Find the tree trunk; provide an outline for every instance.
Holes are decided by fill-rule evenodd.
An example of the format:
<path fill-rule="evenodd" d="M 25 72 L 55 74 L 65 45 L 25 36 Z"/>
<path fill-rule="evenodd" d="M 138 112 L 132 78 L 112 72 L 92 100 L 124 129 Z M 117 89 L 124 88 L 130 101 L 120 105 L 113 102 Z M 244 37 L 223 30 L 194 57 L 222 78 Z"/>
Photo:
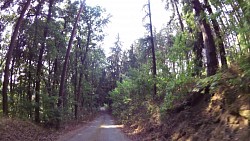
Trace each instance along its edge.
<path fill-rule="evenodd" d="M 224 69 L 228 68 L 227 64 L 225 49 L 221 33 L 221 30 L 218 23 L 215 19 L 210 20 L 212 21 L 212 24 L 216 35 L 217 41 L 218 39 L 218 44 L 220 55 L 221 62 L 222 66 Z M 206 8 L 209 13 L 209 15 L 213 15 L 213 13 L 211 7 L 208 2 L 208 0 L 204 0 Z"/>
<path fill-rule="evenodd" d="M 4 77 L 2 90 L 3 104 L 3 114 L 6 116 L 8 116 L 8 99 L 7 92 L 9 81 L 9 68 L 10 62 L 12 58 L 13 50 L 15 45 L 15 41 L 17 37 L 19 28 L 21 25 L 24 15 L 28 8 L 30 4 L 31 0 L 27 0 L 27 1 L 24 6 L 21 12 L 20 17 L 19 17 L 14 29 L 14 31 L 11 38 L 10 45 L 8 51 L 6 55 L 6 59 L 4 73 Z"/>
<path fill-rule="evenodd" d="M 179 22 L 181 27 L 181 31 L 184 32 L 184 25 L 182 20 L 181 15 L 178 8 L 177 3 L 176 1 L 173 1 L 177 14 Z"/>
<path fill-rule="evenodd" d="M 76 109 L 74 110 L 78 111 L 79 106 L 77 105 L 80 105 L 79 101 L 80 97 L 82 84 L 83 76 L 83 69 L 85 61 L 86 60 L 89 47 L 91 34 L 91 25 L 90 23 L 86 23 L 88 24 L 88 33 L 87 38 L 86 49 L 84 54 L 83 57 L 81 55 L 81 65 L 83 66 L 81 66 L 79 79 L 77 93 L 76 98 L 77 106 L 75 107 Z"/>
<path fill-rule="evenodd" d="M 148 0 L 148 8 L 149 12 L 150 28 L 150 39 L 151 43 L 152 55 L 152 63 L 153 67 L 152 65 L 153 70 L 153 74 L 154 82 L 153 91 L 154 93 L 153 92 L 154 96 L 153 94 L 154 98 L 157 94 L 156 79 L 156 74 L 157 76 L 156 71 L 156 62 L 155 51 L 154 40 L 153 36 L 152 23 L 151 13 L 150 0 Z"/>
<path fill-rule="evenodd" d="M 30 105 L 32 102 L 32 93 L 31 88 L 32 90 L 31 85 L 32 83 L 31 79 L 32 81 L 31 70 L 31 65 L 32 67 L 31 60 L 32 58 L 30 49 L 29 49 L 30 53 L 29 51 L 29 58 L 28 65 L 29 63 L 28 77 L 28 90 L 27 91 L 28 101 Z M 32 119 L 32 109 L 34 108 L 30 108 L 29 111 L 29 118 Z M 29 48 L 31 47 L 27 47 Z"/>
<path fill-rule="evenodd" d="M 199 23 L 201 31 L 202 31 L 204 44 L 206 50 L 207 68 L 207 76 L 215 75 L 218 68 L 218 63 L 215 44 L 212 34 L 212 31 L 209 24 L 206 21 L 206 17 L 203 16 L 204 10 L 199 1 L 200 0 L 192 0 L 193 7 L 195 10 L 197 18 L 198 16 L 199 18 Z"/>
<path fill-rule="evenodd" d="M 55 43 L 55 45 L 57 49 L 57 53 L 56 57 L 54 61 L 54 76 L 53 74 L 54 78 L 52 86 L 53 92 L 54 93 L 56 93 L 59 85 L 59 76 L 60 76 L 58 71 L 60 70 L 60 64 L 62 64 L 58 61 L 61 59 L 58 59 L 58 55 L 60 46 L 62 46 L 62 42 L 57 43 L 59 44 Z M 64 18 L 63 30 L 61 32 L 61 36 L 66 36 L 66 34 L 64 34 L 65 29 L 66 31 L 67 25 L 67 20 Z M 54 102 L 52 107 L 54 107 L 54 103 L 55 104 Z M 55 94 L 52 95 L 55 96 Z"/>
<path fill-rule="evenodd" d="M 35 94 L 35 104 L 36 102 L 35 111 L 35 122 L 39 123 L 40 121 L 40 93 L 39 95 L 40 91 L 40 83 L 41 79 L 42 65 L 43 52 L 44 52 L 46 36 L 47 36 L 47 26 L 48 26 L 47 24 L 44 30 L 44 41 L 43 41 L 39 52 L 39 56 L 37 66 L 36 77 Z M 41 8 L 44 2 L 44 0 L 40 2 L 37 9 L 36 14 L 35 22 L 38 22 L 37 19 Z M 51 14 L 49 13 L 48 12 L 47 22 L 49 22 L 49 18 Z M 37 44 L 35 40 L 35 44 L 37 47 Z M 51 9 L 51 7 L 48 8 Z M 35 27 L 37 28 L 37 26 Z M 37 29 L 36 30 L 37 33 Z"/>
<path fill-rule="evenodd" d="M 78 20 L 79 22 L 80 15 L 83 9 L 85 4 L 85 0 L 82 1 L 84 2 L 82 2 L 78 13 L 74 24 L 70 39 L 69 41 L 67 50 L 64 63 L 62 72 L 61 76 L 60 87 L 59 92 L 58 107 L 64 106 L 64 103 L 63 102 L 65 98 L 64 93 L 64 86 L 66 73 L 67 67 L 68 62 L 71 48 L 72 47 L 73 39 L 75 36 L 77 26 Z"/>
<path fill-rule="evenodd" d="M 76 49 L 75 54 L 75 81 L 74 88 L 75 102 L 75 110 L 74 108 L 75 112 L 74 114 L 76 120 L 78 117 L 78 105 L 77 90 L 77 84 L 78 78 L 77 80 L 78 72 L 78 62 L 77 64 L 78 58 L 78 53 L 76 52 L 78 52 Z M 78 42 L 79 47 L 80 45 L 79 40 Z"/>
<path fill-rule="evenodd" d="M 196 40 L 194 44 L 194 48 L 193 49 L 195 56 L 194 64 L 195 64 L 194 68 L 194 72 L 196 76 L 201 76 L 202 64 L 203 66 L 202 57 L 203 57 L 202 54 L 202 50 L 204 47 L 203 41 L 202 32 L 197 32 L 196 35 Z"/>
<path fill-rule="evenodd" d="M 184 26 L 183 21 L 181 17 L 181 15 L 179 11 L 179 9 L 177 5 L 177 2 L 175 1 L 173 1 L 177 14 L 179 22 L 181 27 L 181 30 L 184 34 Z M 187 58 L 185 58 L 187 62 L 186 63 L 187 66 L 186 66 L 188 69 L 189 61 L 189 51 L 187 50 L 185 50 L 185 57 Z M 185 43 L 186 45 L 186 42 Z"/>

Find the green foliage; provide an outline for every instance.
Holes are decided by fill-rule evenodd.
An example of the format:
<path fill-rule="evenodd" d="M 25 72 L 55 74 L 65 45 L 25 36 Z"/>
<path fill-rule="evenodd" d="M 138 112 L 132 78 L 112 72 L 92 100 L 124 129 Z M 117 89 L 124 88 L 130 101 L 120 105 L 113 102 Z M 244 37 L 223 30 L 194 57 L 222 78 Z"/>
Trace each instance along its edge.
<path fill-rule="evenodd" d="M 116 117 L 117 116 L 119 115 L 121 111 L 126 111 L 128 106 L 129 106 L 131 101 L 132 101 L 131 96 L 131 94 L 130 94 L 135 88 L 131 80 L 125 80 L 121 83 L 118 82 L 117 86 L 111 93 L 110 91 L 110 96 L 113 101 L 112 105 L 113 113 Z"/>
<path fill-rule="evenodd" d="M 222 73 L 216 73 L 218 74 L 209 77 L 203 78 L 205 79 L 200 79 L 197 83 L 197 87 L 201 89 L 204 88 L 206 88 L 208 85 L 212 91 L 217 85 L 218 85 L 220 80 L 222 76 Z"/>
<path fill-rule="evenodd" d="M 173 101 L 180 98 L 184 96 L 193 90 L 194 85 L 196 81 L 195 78 L 194 78 L 190 76 L 186 76 L 186 74 L 185 73 L 181 73 L 177 78 L 173 77 L 169 79 L 168 80 L 166 85 L 165 90 L 166 91 L 163 103 L 161 105 L 161 109 L 160 109 L 162 114 L 164 114 L 167 110 L 172 108 L 173 104 L 174 104 Z"/>
<path fill-rule="evenodd" d="M 167 113 L 166 112 L 167 110 L 172 108 L 172 107 L 174 103 L 173 103 L 176 98 L 177 100 L 177 96 L 176 96 L 171 93 L 167 93 L 164 99 L 164 102 L 161 106 L 160 110 L 161 114 Z"/>
<path fill-rule="evenodd" d="M 148 75 L 149 73 L 148 65 L 143 65 L 139 70 L 135 69 L 130 69 L 127 77 L 124 77 L 122 82 L 117 82 L 117 87 L 112 91 L 109 94 L 112 101 L 112 111 L 113 115 L 120 118 L 123 123 L 128 123 L 132 121 L 132 119 L 144 120 L 148 119 L 148 118 L 151 113 L 147 110 L 150 110 L 148 100 L 152 98 L 152 92 L 154 81 L 152 77 L 152 75 Z M 136 113 L 140 113 L 140 115 L 136 115 Z M 141 111 L 145 111 L 142 114 Z"/>
<path fill-rule="evenodd" d="M 170 60 L 171 61 L 175 62 L 182 59 L 182 57 L 183 59 L 185 54 L 188 50 L 188 49 L 186 45 L 187 38 L 188 34 L 184 33 L 180 33 L 176 35 L 175 38 L 174 42 L 173 47 L 172 46 L 169 50 L 168 57 Z"/>
<path fill-rule="evenodd" d="M 250 62 L 249 64 L 250 60 L 250 55 L 245 55 L 247 56 L 242 57 L 242 59 L 240 59 L 240 67 L 243 69 L 244 73 L 242 76 L 243 77 L 248 76 L 246 77 L 250 77 Z"/>
<path fill-rule="evenodd" d="M 56 107 L 55 106 L 57 103 L 56 102 L 58 98 L 58 96 L 48 96 L 47 94 L 43 94 L 41 95 L 43 103 L 42 106 L 43 104 L 42 114 L 43 112 L 42 117 L 42 121 L 43 121 L 49 126 L 54 127 L 58 126 L 60 120 L 61 122 L 62 118 L 62 114 L 60 110 Z"/>
<path fill-rule="evenodd" d="M 195 29 L 196 29 L 196 25 L 197 26 L 195 22 L 195 17 L 194 13 L 190 12 L 187 11 L 187 12 L 184 17 L 186 20 L 186 21 L 190 28 Z M 187 7 L 189 6 L 186 6 L 183 8 Z"/>

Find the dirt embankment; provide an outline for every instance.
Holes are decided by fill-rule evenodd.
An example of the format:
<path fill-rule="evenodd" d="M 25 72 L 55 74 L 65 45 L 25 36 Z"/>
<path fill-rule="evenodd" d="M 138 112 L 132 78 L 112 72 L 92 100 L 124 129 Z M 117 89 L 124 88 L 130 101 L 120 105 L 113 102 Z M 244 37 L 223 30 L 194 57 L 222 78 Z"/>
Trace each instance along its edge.
<path fill-rule="evenodd" d="M 0 120 L 0 141 L 32 141 L 36 140 L 43 141 L 55 140 L 58 132 L 54 132 L 54 130 L 48 130 L 35 124 L 28 121 L 19 120 L 17 119 L 3 118 L 1 119 Z M 53 134 L 52 134 L 53 132 L 55 133 Z"/>

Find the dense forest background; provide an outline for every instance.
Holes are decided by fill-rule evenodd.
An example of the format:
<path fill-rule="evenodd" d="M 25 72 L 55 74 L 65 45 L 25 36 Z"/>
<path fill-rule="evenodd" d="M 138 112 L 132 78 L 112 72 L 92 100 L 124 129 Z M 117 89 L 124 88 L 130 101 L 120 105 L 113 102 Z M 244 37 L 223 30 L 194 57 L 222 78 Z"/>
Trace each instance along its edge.
<path fill-rule="evenodd" d="M 62 121 L 82 118 L 86 115 L 98 111 L 99 107 L 106 105 L 110 107 L 114 116 L 118 118 L 124 123 L 130 123 L 134 120 L 143 122 L 158 113 L 162 119 L 171 107 L 172 109 L 175 100 L 180 99 L 187 94 L 196 92 L 213 93 L 214 88 L 221 84 L 219 80 L 223 79 L 227 71 L 239 70 L 237 79 L 226 79 L 234 88 L 248 93 L 249 89 L 250 65 L 249 61 L 250 41 L 250 2 L 246 0 L 165 0 L 161 2 L 172 15 L 166 26 L 158 32 L 154 31 L 153 21 L 151 20 L 150 1 L 143 6 L 146 11 L 144 20 L 147 24 L 143 25 L 148 34 L 135 41 L 128 50 L 122 50 L 123 46 L 118 34 L 117 39 L 111 48 L 111 54 L 106 56 L 101 43 L 105 37 L 104 28 L 112 18 L 101 6 L 91 7 L 85 4 L 85 0 L 80 1 L 60 0 L 5 0 L 0 2 L 1 9 L 0 26 L 0 76 L 0 90 L 2 95 L 0 97 L 1 115 L 20 118 L 52 125 L 57 125 Z"/>

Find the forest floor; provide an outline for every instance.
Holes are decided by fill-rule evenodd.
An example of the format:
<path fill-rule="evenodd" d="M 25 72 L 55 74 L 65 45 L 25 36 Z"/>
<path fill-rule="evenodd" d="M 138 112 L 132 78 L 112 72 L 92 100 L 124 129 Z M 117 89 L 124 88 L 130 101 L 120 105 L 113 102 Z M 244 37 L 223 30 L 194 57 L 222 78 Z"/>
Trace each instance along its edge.
<path fill-rule="evenodd" d="M 129 135 L 132 139 L 140 141 L 213 141 L 250 141 L 250 95 L 249 90 L 244 90 L 237 84 L 230 83 L 236 81 L 230 81 L 228 76 L 232 77 L 232 74 L 228 74 L 224 73 L 219 83 L 221 83 L 214 92 L 208 94 L 200 92 L 192 92 L 181 98 L 174 101 L 173 107 L 166 112 L 165 115 L 161 115 L 161 120 L 156 120 L 157 115 L 153 115 L 148 122 L 140 123 L 135 122 L 131 125 L 126 125 L 123 129 L 125 133 Z M 249 80 L 243 80 L 246 78 L 241 78 L 239 84 L 245 85 L 249 88 Z M 233 78 L 238 80 L 238 75 Z"/>
<path fill-rule="evenodd" d="M 38 140 L 43 141 L 50 140 L 54 140 L 59 132 L 54 131 L 52 130 L 48 130 L 35 124 L 30 122 L 31 121 L 26 121 L 18 119 L 6 118 L 0 118 L 0 141 L 31 141 Z M 56 134 L 51 134 L 53 132 Z"/>
<path fill-rule="evenodd" d="M 79 121 L 74 120 L 63 124 L 59 129 L 45 127 L 42 125 L 38 125 L 31 122 L 27 120 L 23 120 L 15 118 L 0 118 L 0 141 L 50 141 L 54 141 L 56 140 L 63 135 L 76 130 L 84 126 L 91 121 L 96 117 L 96 114 L 88 116 L 87 116 L 82 120 L 77 120 Z"/>

